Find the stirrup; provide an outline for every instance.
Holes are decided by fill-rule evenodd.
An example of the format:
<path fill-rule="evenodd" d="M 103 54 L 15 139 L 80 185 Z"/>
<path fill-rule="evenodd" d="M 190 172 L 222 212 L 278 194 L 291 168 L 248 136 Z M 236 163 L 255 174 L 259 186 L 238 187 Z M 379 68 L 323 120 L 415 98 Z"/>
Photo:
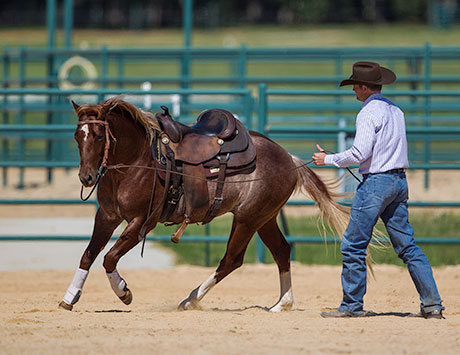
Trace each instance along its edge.
<path fill-rule="evenodd" d="M 186 228 L 190 222 L 190 220 L 187 216 L 182 222 L 178 229 L 176 231 L 171 237 L 171 241 L 174 243 L 179 243 L 180 239 Z"/>

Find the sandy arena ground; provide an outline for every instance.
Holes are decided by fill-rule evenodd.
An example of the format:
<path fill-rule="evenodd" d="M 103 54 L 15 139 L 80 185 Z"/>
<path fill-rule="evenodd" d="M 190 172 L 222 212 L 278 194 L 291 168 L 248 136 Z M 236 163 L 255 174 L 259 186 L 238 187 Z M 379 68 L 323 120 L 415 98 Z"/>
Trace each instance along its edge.
<path fill-rule="evenodd" d="M 133 303 L 125 307 L 113 293 L 102 270 L 97 268 L 90 273 L 81 298 L 72 312 L 56 308 L 73 275 L 73 271 L 18 271 L 0 273 L 0 280 L 2 300 L 0 304 L 0 349 L 3 354 L 254 354 L 460 354 L 460 266 L 437 268 L 434 272 L 446 309 L 444 320 L 406 317 L 407 312 L 418 312 L 417 294 L 406 269 L 393 266 L 376 266 L 377 281 L 370 282 L 365 300 L 366 308 L 379 313 L 376 317 L 348 319 L 322 319 L 319 312 L 327 307 L 336 307 L 340 299 L 340 268 L 328 266 L 306 266 L 294 263 L 293 268 L 293 287 L 296 306 L 294 311 L 275 314 L 267 312 L 265 308 L 275 303 L 279 292 L 276 265 L 247 265 L 236 271 L 214 288 L 202 301 L 202 310 L 176 311 L 176 305 L 192 289 L 207 278 L 214 269 L 188 266 L 180 266 L 163 270 L 131 270 L 121 271 L 134 295 Z"/>
<path fill-rule="evenodd" d="M 326 266 L 308 266 L 293 263 L 293 287 L 296 306 L 295 311 L 272 314 L 265 310 L 277 301 L 279 293 L 278 273 L 275 265 L 246 265 L 233 273 L 206 296 L 202 302 L 202 310 L 181 312 L 176 310 L 177 304 L 213 272 L 214 268 L 182 266 L 158 270 L 120 270 L 134 294 L 134 302 L 128 306 L 123 305 L 114 294 L 99 264 L 91 271 L 80 300 L 71 312 L 60 310 L 57 306 L 73 276 L 74 270 L 18 271 L 0 272 L 0 354 L 196 354 L 460 354 L 460 266 L 436 268 L 434 272 L 446 309 L 444 321 L 407 317 L 408 313 L 418 312 L 419 305 L 418 296 L 406 269 L 393 266 L 377 265 L 376 270 L 377 280 L 370 282 L 365 300 L 365 307 L 379 313 L 375 317 L 352 319 L 324 319 L 320 317 L 321 310 L 330 307 L 337 307 L 341 298 L 340 267 Z M 0 198 L 79 198 L 79 187 L 75 169 L 68 173 L 56 169 L 56 181 L 51 185 L 44 184 L 46 174 L 38 169 L 27 169 L 26 174 L 26 189 L 19 191 L 12 186 L 17 180 L 16 170 L 10 169 L 8 186 L 0 188 Z M 430 190 L 423 189 L 423 172 L 409 172 L 408 176 L 412 200 L 460 201 L 460 189 L 452 189 L 458 182 L 458 172 L 436 171 L 431 173 Z M 95 206 L 22 206 L 0 205 L 0 218 L 20 218 L 81 217 L 94 216 Z M 314 208 L 299 213 L 316 213 Z M 328 172 L 318 171 L 323 178 Z"/>

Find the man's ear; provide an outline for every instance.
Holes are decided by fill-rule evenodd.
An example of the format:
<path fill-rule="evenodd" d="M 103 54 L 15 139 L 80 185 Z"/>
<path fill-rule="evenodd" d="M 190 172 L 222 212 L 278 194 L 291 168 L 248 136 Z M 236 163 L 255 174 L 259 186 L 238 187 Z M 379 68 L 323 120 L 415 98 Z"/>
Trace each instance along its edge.
<path fill-rule="evenodd" d="M 76 113 L 78 113 L 78 111 L 80 107 L 78 104 L 77 104 L 72 100 L 71 102 L 73 106 Z"/>

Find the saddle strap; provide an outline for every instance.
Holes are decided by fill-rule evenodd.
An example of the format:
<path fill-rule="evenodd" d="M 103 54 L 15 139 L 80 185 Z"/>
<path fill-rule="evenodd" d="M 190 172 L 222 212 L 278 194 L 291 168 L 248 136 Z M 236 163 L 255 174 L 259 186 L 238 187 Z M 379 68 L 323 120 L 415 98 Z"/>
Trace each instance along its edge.
<path fill-rule="evenodd" d="M 167 192 L 167 198 L 165 202 L 162 213 L 161 218 L 163 220 L 168 220 L 172 215 L 176 209 L 179 201 L 183 193 L 182 183 L 181 176 L 175 173 L 170 173 L 178 171 L 175 161 L 174 153 L 169 146 L 166 146 L 166 154 L 167 158 L 166 160 L 169 167 L 167 170 L 167 174 L 172 175 L 172 184 L 165 184 L 165 189 Z"/>
<path fill-rule="evenodd" d="M 138 236 L 138 240 L 141 241 L 142 239 L 142 245 L 141 256 L 143 256 L 144 247 L 145 243 L 146 235 L 148 232 L 148 227 L 150 223 L 164 205 L 167 199 L 167 186 L 169 186 L 171 177 L 170 168 L 171 170 L 170 162 L 167 162 L 166 170 L 167 170 L 165 181 L 165 187 L 161 201 L 155 208 L 152 212 L 153 203 L 158 174 L 158 170 L 155 174 L 151 197 L 149 204 L 149 208 L 147 212 L 147 216 L 139 232 Z M 156 158 L 154 154 L 154 163 L 156 166 Z M 154 147 L 152 147 L 152 153 L 155 153 Z"/>
<path fill-rule="evenodd" d="M 208 210 L 206 215 L 201 223 L 204 224 L 209 223 L 212 219 L 216 217 L 221 206 L 223 200 L 222 193 L 223 195 L 224 181 L 225 181 L 227 164 L 230 154 L 228 154 L 224 157 L 222 156 L 218 156 L 219 164 L 219 171 L 214 199 L 211 206 Z"/>

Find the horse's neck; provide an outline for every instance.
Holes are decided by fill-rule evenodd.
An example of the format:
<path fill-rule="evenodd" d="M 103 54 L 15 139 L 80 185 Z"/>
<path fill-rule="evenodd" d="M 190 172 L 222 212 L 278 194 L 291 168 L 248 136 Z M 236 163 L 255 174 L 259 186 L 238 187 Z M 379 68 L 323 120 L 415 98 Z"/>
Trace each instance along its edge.
<path fill-rule="evenodd" d="M 149 158 L 150 154 L 149 143 L 145 131 L 134 122 L 125 118 L 119 118 L 112 121 L 114 126 L 112 132 L 116 140 L 116 144 L 113 144 L 111 160 L 115 160 L 111 164 L 129 163 L 143 161 Z"/>

